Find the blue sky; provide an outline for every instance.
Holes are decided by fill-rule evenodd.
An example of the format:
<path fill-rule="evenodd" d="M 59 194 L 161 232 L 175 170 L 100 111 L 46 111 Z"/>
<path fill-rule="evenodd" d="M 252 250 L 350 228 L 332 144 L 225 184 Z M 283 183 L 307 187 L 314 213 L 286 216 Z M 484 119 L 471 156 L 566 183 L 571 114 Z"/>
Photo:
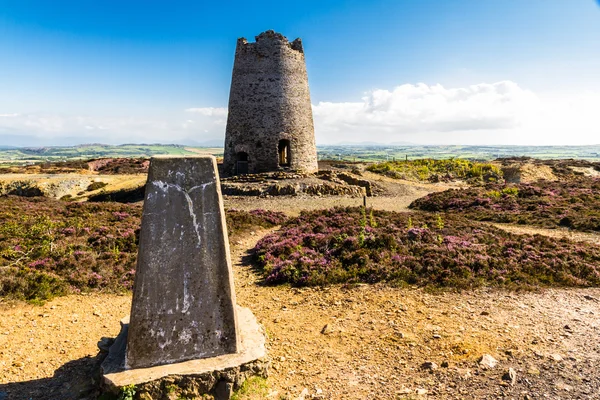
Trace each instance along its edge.
<path fill-rule="evenodd" d="M 600 104 L 600 7 L 596 0 L 441 0 L 257 2 L 153 1 L 64 1 L 0 0 L 0 144 L 34 145 L 49 144 L 151 142 L 203 143 L 222 141 L 236 38 L 243 36 L 251 39 L 266 29 L 274 29 L 291 39 L 302 37 L 305 49 L 318 143 L 349 141 L 409 142 L 432 144 L 600 144 L 600 121 L 596 112 Z"/>

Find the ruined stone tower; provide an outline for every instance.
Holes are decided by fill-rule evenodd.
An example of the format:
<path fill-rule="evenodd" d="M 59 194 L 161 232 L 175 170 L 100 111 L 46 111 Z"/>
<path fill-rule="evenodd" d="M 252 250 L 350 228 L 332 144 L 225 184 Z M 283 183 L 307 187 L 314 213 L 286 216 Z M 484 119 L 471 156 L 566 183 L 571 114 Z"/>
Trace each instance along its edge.
<path fill-rule="evenodd" d="M 256 43 L 248 43 L 245 38 L 238 39 L 232 76 L 224 151 L 223 173 L 229 175 L 284 170 L 293 170 L 307 172 L 315 172 L 318 168 L 312 113 L 307 74 L 302 43 L 299 38 L 290 43 L 285 36 L 273 31 L 267 31 L 256 36 Z"/>

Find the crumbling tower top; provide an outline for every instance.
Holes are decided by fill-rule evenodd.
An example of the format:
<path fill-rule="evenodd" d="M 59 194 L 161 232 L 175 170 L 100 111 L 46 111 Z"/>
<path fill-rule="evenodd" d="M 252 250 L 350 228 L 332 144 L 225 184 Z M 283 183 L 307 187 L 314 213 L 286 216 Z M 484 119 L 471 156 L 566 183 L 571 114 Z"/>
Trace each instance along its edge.
<path fill-rule="evenodd" d="M 290 48 L 303 53 L 303 49 L 302 42 L 301 38 L 297 38 L 291 42 L 283 35 L 272 30 L 268 30 L 263 32 L 255 37 L 255 43 L 248 42 L 246 38 L 242 37 L 238 39 L 237 46 L 244 45 L 254 46 L 260 42 L 277 42 L 283 45 L 288 45 Z"/>

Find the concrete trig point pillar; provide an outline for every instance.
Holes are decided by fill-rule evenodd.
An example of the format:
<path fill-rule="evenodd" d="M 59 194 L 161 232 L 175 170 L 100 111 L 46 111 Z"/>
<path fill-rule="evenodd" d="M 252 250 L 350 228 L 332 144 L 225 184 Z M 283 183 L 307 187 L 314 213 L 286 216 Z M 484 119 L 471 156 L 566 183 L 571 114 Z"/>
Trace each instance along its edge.
<path fill-rule="evenodd" d="M 251 311 L 236 306 L 227 232 L 216 162 L 213 156 L 196 157 L 156 157 L 151 160 L 144 204 L 138 258 L 130 320 L 123 322 L 123 329 L 102 366 L 106 385 L 112 389 L 132 384 L 139 385 L 153 395 L 158 395 L 159 380 L 168 376 L 186 377 L 186 386 L 189 386 L 190 374 L 201 381 L 204 389 L 188 394 L 211 393 L 217 391 L 223 376 L 229 376 L 224 382 L 229 392 L 243 381 L 246 375 L 266 374 L 266 364 L 259 361 L 265 356 L 264 336 Z M 225 370 L 233 373 L 222 375 Z"/>

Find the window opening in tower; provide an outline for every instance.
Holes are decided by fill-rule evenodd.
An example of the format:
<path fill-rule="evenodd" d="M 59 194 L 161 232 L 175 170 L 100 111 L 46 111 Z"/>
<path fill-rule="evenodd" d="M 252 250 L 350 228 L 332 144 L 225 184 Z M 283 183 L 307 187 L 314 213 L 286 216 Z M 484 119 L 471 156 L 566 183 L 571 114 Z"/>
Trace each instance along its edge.
<path fill-rule="evenodd" d="M 283 139 L 279 141 L 278 149 L 279 159 L 279 165 L 283 167 L 284 166 L 289 166 L 290 164 L 291 155 L 290 148 L 290 141 L 285 139 Z"/>

